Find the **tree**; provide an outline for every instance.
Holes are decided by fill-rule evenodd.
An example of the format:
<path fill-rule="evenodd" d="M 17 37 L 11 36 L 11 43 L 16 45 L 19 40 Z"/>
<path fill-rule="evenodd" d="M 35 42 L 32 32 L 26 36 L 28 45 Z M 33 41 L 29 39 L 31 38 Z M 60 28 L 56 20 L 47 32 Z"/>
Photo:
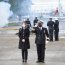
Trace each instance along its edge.
<path fill-rule="evenodd" d="M 29 9 L 32 3 L 31 0 L 9 0 L 9 2 L 12 6 L 11 5 L 11 9 L 15 14 L 20 15 L 25 15 L 29 14 L 30 9 Z"/>

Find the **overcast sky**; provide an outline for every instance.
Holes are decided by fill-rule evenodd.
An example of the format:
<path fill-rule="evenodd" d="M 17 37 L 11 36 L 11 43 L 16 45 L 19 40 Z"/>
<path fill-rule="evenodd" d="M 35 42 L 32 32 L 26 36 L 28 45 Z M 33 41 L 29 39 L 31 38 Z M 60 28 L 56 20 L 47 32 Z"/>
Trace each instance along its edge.
<path fill-rule="evenodd" d="M 32 0 L 33 4 L 31 7 L 32 11 L 37 10 L 46 10 L 46 9 L 50 10 L 54 10 L 59 7 L 59 1 L 60 1 L 60 6 L 61 4 L 62 10 L 64 10 L 65 12 L 65 0 L 37 0 Z"/>
<path fill-rule="evenodd" d="M 31 0 L 34 2 L 40 3 L 47 2 L 58 2 L 59 0 Z M 60 3 L 61 2 L 65 2 L 65 0 L 60 0 Z"/>

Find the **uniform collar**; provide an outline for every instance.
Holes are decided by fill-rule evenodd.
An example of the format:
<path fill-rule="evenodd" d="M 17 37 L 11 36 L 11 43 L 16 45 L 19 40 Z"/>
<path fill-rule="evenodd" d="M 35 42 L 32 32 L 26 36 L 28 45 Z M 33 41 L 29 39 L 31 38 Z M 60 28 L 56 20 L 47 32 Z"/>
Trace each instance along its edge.
<path fill-rule="evenodd" d="M 39 28 L 41 31 L 43 27 L 39 27 Z"/>

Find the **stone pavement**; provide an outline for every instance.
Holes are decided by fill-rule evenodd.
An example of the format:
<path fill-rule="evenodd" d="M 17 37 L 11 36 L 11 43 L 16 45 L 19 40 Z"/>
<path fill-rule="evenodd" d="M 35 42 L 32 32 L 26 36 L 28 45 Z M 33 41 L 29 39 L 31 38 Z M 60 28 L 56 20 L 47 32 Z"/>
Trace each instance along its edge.
<path fill-rule="evenodd" d="M 36 63 L 37 57 L 36 51 L 36 47 L 34 42 L 35 36 L 33 35 L 30 36 L 30 40 L 31 50 L 30 48 L 29 53 L 28 62 L 26 63 L 22 63 L 21 56 L 21 50 L 18 49 L 18 39 L 19 39 L 16 35 L 10 34 L 6 35 L 8 34 L 4 35 L 5 34 L 1 35 L 0 33 L 0 65 L 65 65 L 65 38 L 60 38 L 60 41 L 55 42 L 57 41 L 47 43 L 46 46 L 46 52 L 45 59 L 45 63 Z"/>

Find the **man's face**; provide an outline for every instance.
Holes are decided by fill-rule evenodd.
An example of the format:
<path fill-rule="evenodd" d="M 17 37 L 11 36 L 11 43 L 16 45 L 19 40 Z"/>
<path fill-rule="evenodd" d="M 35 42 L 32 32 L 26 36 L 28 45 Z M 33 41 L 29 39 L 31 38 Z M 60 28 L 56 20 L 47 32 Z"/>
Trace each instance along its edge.
<path fill-rule="evenodd" d="M 24 21 L 22 24 L 23 29 L 24 28 L 26 27 L 26 23 Z"/>
<path fill-rule="evenodd" d="M 38 23 L 38 26 L 41 27 L 42 27 L 42 23 Z"/>

